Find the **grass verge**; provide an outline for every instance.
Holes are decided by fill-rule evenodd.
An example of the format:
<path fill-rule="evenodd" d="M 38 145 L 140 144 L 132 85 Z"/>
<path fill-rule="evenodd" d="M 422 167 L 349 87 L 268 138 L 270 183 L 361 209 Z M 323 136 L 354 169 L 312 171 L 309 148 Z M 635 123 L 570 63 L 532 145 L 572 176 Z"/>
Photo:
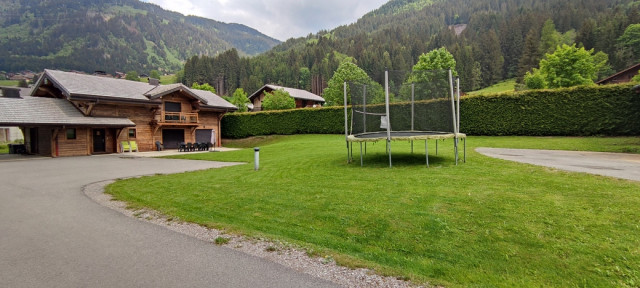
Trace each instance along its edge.
<path fill-rule="evenodd" d="M 488 94 L 507 92 L 511 91 L 512 93 L 515 89 L 516 83 L 516 79 L 509 79 L 486 88 L 474 91 L 468 93 L 469 95 Z"/>
<path fill-rule="evenodd" d="M 175 218 L 245 234 L 294 243 L 332 257 L 342 265 L 373 268 L 379 273 L 452 287 L 485 286 L 497 287 L 636 286 L 640 283 L 640 183 L 558 170 L 489 158 L 474 152 L 473 147 L 535 148 L 602 151 L 638 151 L 640 138 L 474 137 L 468 140 L 467 163 L 454 166 L 451 141 L 440 142 L 438 155 L 430 155 L 431 168 L 425 168 L 423 152 L 410 153 L 410 145 L 405 142 L 393 142 L 394 168 L 389 169 L 383 143 L 368 144 L 364 167 L 346 163 L 344 135 L 302 135 L 282 138 L 261 147 L 261 171 L 254 171 L 251 164 L 204 171 L 121 180 L 107 187 L 107 192 L 135 207 L 149 207 Z M 180 157 L 194 159 L 253 162 L 253 149 L 246 149 L 232 152 L 191 154 Z"/>

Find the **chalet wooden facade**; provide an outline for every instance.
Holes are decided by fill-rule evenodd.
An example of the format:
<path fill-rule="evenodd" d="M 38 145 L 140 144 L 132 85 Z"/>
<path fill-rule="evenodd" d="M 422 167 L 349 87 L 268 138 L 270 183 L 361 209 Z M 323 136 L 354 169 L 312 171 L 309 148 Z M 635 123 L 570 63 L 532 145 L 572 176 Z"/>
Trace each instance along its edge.
<path fill-rule="evenodd" d="M 299 89 L 291 88 L 268 84 L 264 86 L 249 96 L 249 100 L 250 100 L 253 106 L 252 111 L 262 111 L 262 102 L 264 99 L 266 93 L 270 93 L 275 90 L 279 90 L 281 89 L 288 93 L 294 99 L 296 104 L 296 108 L 315 107 L 321 107 L 325 103 L 325 99 L 308 91 Z"/>
<path fill-rule="evenodd" d="M 122 152 L 119 144 L 123 141 L 136 141 L 139 151 L 151 151 L 156 149 L 156 142 L 160 142 L 166 149 L 177 148 L 180 142 L 214 142 L 219 145 L 220 141 L 221 119 L 226 112 L 237 110 L 235 106 L 211 92 L 191 89 L 181 84 L 161 85 L 102 77 L 46 69 L 31 92 L 31 96 L 23 97 L 1 97 L 0 102 L 0 126 L 18 126 L 24 132 L 26 149 L 29 153 L 53 156 L 72 156 Z"/>

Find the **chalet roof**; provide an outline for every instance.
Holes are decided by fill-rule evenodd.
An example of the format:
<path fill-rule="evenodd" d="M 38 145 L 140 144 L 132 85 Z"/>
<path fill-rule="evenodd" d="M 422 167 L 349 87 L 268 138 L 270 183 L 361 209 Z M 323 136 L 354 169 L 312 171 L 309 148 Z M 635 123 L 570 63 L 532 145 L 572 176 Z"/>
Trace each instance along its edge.
<path fill-rule="evenodd" d="M 117 101 L 150 102 L 155 100 L 163 96 L 177 91 L 181 91 L 202 102 L 202 107 L 221 108 L 228 110 L 233 110 L 237 109 L 235 106 L 221 98 L 221 97 L 210 92 L 204 97 L 200 96 L 203 94 L 182 84 L 159 85 L 157 86 L 141 82 L 95 76 L 62 71 L 45 69 L 45 73 L 38 81 L 35 86 L 37 87 L 41 85 L 45 78 L 52 82 L 69 99 L 81 97 L 83 98 L 92 97 Z"/>
<path fill-rule="evenodd" d="M 190 89 L 191 93 L 192 92 L 202 99 L 204 99 L 209 107 L 218 107 L 227 109 L 232 110 L 237 110 L 238 108 L 234 105 L 225 100 L 221 97 L 209 91 L 203 90 L 194 89 Z"/>
<path fill-rule="evenodd" d="M 618 77 L 623 74 L 627 73 L 634 70 L 639 70 L 640 68 L 640 63 L 638 63 L 614 74 L 608 77 L 597 82 L 595 83 L 598 84 L 606 84 L 610 82 L 612 80 Z"/>
<path fill-rule="evenodd" d="M 285 87 L 271 84 L 265 85 L 257 91 L 252 94 L 249 98 L 249 100 L 261 94 L 264 90 L 268 89 L 273 90 L 277 90 L 282 89 L 290 94 L 292 98 L 296 99 L 309 100 L 320 102 L 325 102 L 324 98 L 323 98 L 308 91 L 299 89 Z"/>
<path fill-rule="evenodd" d="M 126 127 L 132 127 L 136 124 L 126 118 L 94 117 L 86 117 L 68 101 L 64 99 L 47 98 L 27 96 L 20 98 L 14 98 L 0 97 L 0 125 L 7 126 L 38 125 L 59 125 L 82 126 Z"/>

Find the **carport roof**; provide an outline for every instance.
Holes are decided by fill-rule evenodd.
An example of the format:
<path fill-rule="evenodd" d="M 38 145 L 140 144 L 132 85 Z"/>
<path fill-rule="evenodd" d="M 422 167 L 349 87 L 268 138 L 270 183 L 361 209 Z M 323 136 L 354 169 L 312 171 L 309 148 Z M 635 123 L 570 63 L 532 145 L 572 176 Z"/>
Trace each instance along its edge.
<path fill-rule="evenodd" d="M 132 127 L 136 124 L 126 118 L 96 117 L 86 117 L 68 101 L 63 99 L 24 96 L 21 98 L 14 98 L 0 97 L 0 126 L 13 126 L 46 125 L 93 126 L 110 127 Z"/>

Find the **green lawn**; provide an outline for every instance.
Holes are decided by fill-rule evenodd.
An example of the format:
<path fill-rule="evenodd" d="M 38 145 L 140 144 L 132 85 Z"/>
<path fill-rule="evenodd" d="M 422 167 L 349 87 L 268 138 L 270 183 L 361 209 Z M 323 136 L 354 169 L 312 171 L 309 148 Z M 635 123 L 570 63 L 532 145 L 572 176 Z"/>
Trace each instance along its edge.
<path fill-rule="evenodd" d="M 19 81 L 15 80 L 0 80 L 0 86 L 17 86 L 19 85 Z"/>
<path fill-rule="evenodd" d="M 410 155 L 407 142 L 393 142 L 394 168 L 388 168 L 383 142 L 368 145 L 364 168 L 357 163 L 347 164 L 344 135 L 301 135 L 286 137 L 264 138 L 256 142 L 235 142 L 242 147 L 261 146 L 261 171 L 253 171 L 253 149 L 221 153 L 187 154 L 183 158 L 229 161 L 246 161 L 247 165 L 174 175 L 160 175 L 119 181 L 107 187 L 107 192 L 135 207 L 149 207 L 176 218 L 247 235 L 265 237 L 296 244 L 322 255 L 330 255 L 340 264 L 352 267 L 370 267 L 382 274 L 406 277 L 418 283 L 427 281 L 449 287 L 496 287 L 639 286 L 640 280 L 640 183 L 516 163 L 485 157 L 473 151 L 473 147 L 506 147 L 606 151 L 639 151 L 640 138 L 472 137 L 468 138 L 467 161 L 455 167 L 451 140 L 439 143 L 439 155 L 430 155 L 431 169 L 424 166 L 424 154 Z M 416 144 L 416 151 L 424 151 L 423 144 Z"/>
<path fill-rule="evenodd" d="M 7 154 L 9 153 L 9 149 L 7 144 L 0 144 L 0 154 Z"/>
<path fill-rule="evenodd" d="M 474 91 L 467 93 L 467 94 L 471 95 L 496 93 L 507 92 L 511 91 L 512 93 L 515 89 L 516 81 L 515 79 L 510 79 L 480 90 Z"/>

